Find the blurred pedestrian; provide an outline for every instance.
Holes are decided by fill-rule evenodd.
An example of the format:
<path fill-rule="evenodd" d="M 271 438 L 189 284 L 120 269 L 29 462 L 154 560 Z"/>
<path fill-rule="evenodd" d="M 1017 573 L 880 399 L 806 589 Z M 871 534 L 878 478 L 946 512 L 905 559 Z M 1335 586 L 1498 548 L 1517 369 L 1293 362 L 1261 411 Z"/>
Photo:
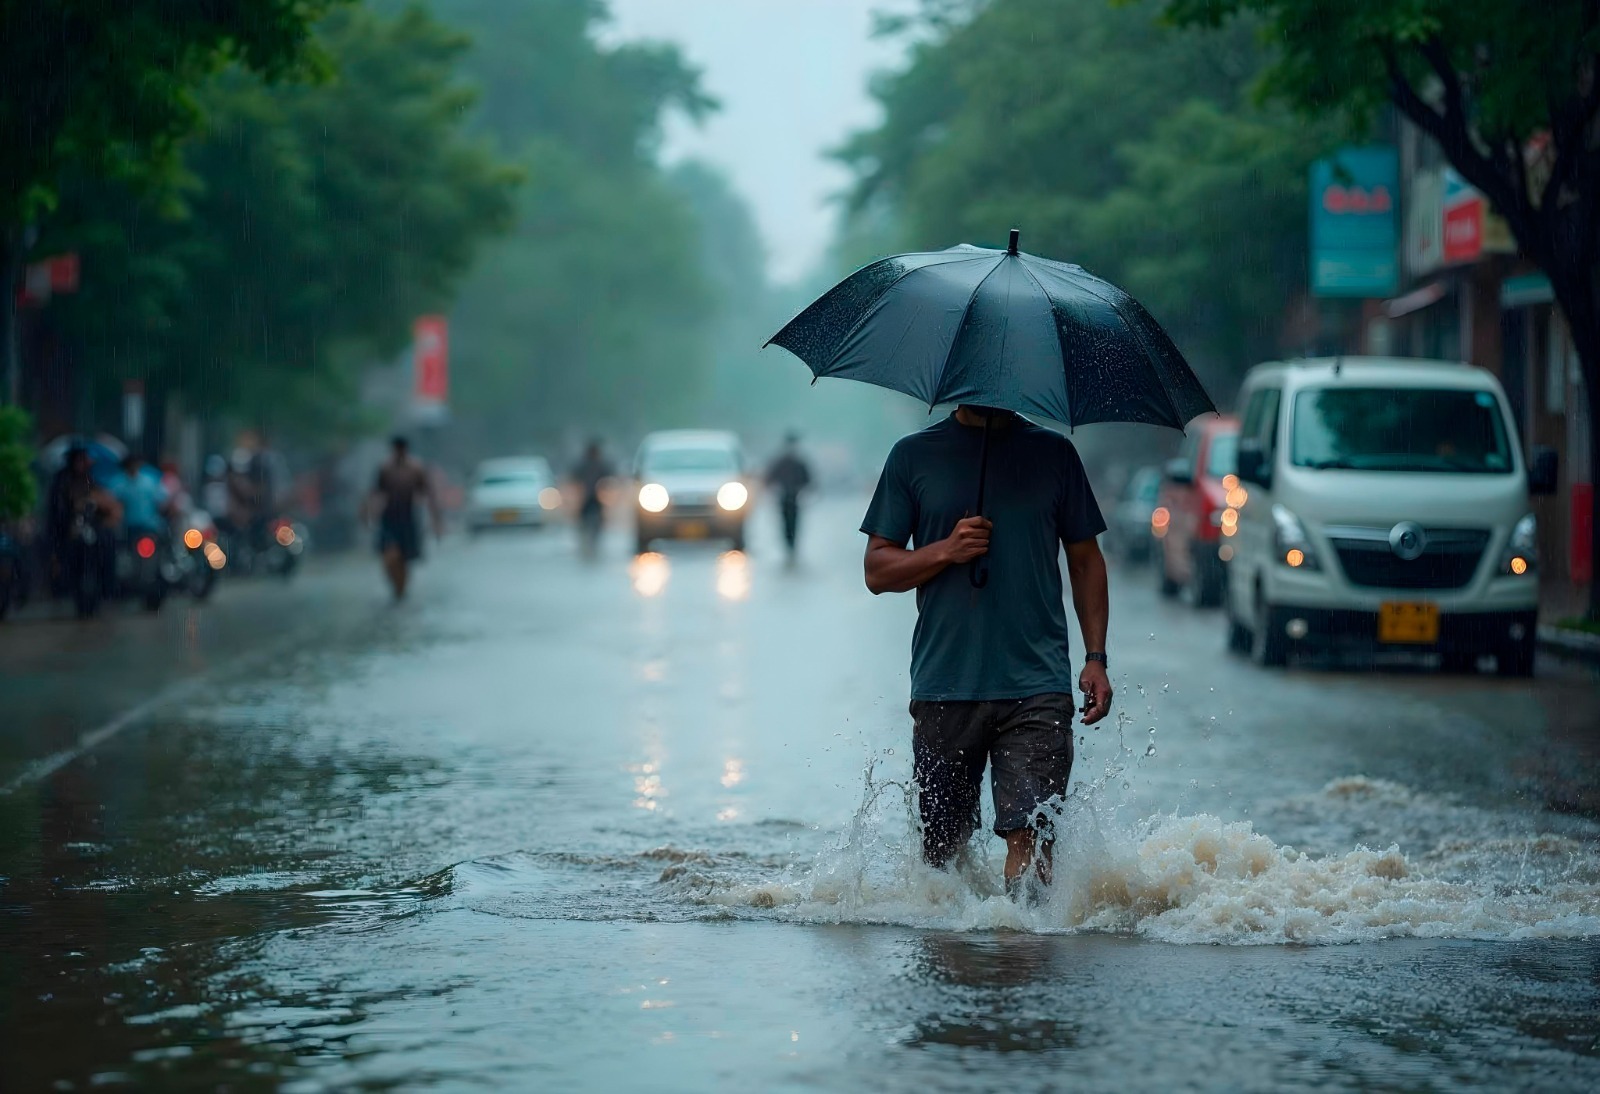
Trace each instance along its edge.
<path fill-rule="evenodd" d="M 594 557 L 598 549 L 598 542 L 603 523 L 604 505 L 603 491 L 615 476 L 615 467 L 605 454 L 602 443 L 598 438 L 592 438 L 585 447 L 582 458 L 574 465 L 571 476 L 580 496 L 579 515 L 580 551 L 587 558 Z"/>
<path fill-rule="evenodd" d="M 379 468 L 369 503 L 369 511 L 377 513 L 378 526 L 377 545 L 395 600 L 403 599 L 407 592 L 410 565 L 421 558 L 421 533 L 419 527 L 419 502 L 426 504 L 435 536 L 442 536 L 442 519 L 433 491 L 427 466 L 410 454 L 409 443 L 405 437 L 397 435 L 391 439 L 391 457 Z"/>
<path fill-rule="evenodd" d="M 784 447 L 767 471 L 766 478 L 767 484 L 778 492 L 785 544 L 789 562 L 793 563 L 796 558 L 801 496 L 813 481 L 810 468 L 799 452 L 799 434 L 792 431 L 786 435 Z"/>
<path fill-rule="evenodd" d="M 982 773 L 989 764 L 997 834 L 1007 841 L 1005 875 L 1009 891 L 1022 895 L 1027 877 L 1050 884 L 1054 813 L 1067 790 L 1073 758 L 1073 681 L 1059 555 L 1064 544 L 1074 606 L 1087 652 L 1077 684 L 1084 693 L 1083 722 L 1091 725 L 1106 716 L 1113 698 L 1104 654 L 1109 611 L 1106 566 L 1094 537 L 1106 529 L 1077 452 L 1067 438 L 1008 411 L 963 405 L 945 419 L 895 443 L 861 528 L 870 537 L 864 560 L 866 584 L 873 593 L 916 591 L 919 616 L 911 651 L 913 752 L 925 860 L 942 868 L 964 847 L 979 825 Z M 972 515 L 985 437 L 990 445 L 987 475 L 988 517 Z M 965 567 L 986 557 L 991 577 L 983 588 L 974 588 Z"/>

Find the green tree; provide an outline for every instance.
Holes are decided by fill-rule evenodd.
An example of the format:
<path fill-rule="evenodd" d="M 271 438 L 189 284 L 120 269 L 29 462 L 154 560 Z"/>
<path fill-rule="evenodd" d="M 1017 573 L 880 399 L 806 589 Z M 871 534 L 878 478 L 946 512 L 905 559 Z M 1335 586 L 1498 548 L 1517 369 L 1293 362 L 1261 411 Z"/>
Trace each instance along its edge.
<path fill-rule="evenodd" d="M 352 425 L 357 367 L 375 355 L 390 355 L 406 342 L 414 315 L 445 306 L 483 239 L 509 225 L 517 173 L 461 128 L 475 94 L 456 74 L 468 41 L 416 7 L 389 17 L 353 7 L 330 15 L 317 31 L 331 74 L 322 82 L 269 86 L 236 67 L 218 75 L 200 93 L 203 127 L 182 151 L 187 178 L 176 210 L 165 210 L 134 189 L 91 180 L 66 192 L 54 244 L 84 252 L 84 288 L 56 305 L 54 316 L 71 335 L 80 361 L 109 388 L 130 375 L 183 395 L 192 408 L 241 412 L 264 425 L 294 424 L 311 431 Z"/>
<path fill-rule="evenodd" d="M 75 169 L 98 175 L 167 183 L 174 177 L 178 144 L 199 122 L 193 90 L 229 61 L 270 77 L 280 75 L 304 60 L 314 21 L 336 0 L 247 0 L 200 4 L 179 0 L 0 0 L 0 72 L 5 74 L 4 94 L 0 94 L 0 355 L 8 375 L 9 398 L 15 400 L 17 369 L 13 296 L 27 251 L 25 228 L 54 207 L 62 172 Z"/>
<path fill-rule="evenodd" d="M 32 454 L 32 425 L 29 416 L 15 406 L 0 407 L 0 523 L 18 519 L 31 512 L 36 500 L 36 485 L 30 465 Z"/>
<path fill-rule="evenodd" d="M 1275 54 L 1261 81 L 1263 90 L 1311 115 L 1340 118 L 1362 129 L 1387 102 L 1431 136 L 1462 176 L 1485 195 L 1507 222 L 1522 252 L 1547 274 L 1581 360 L 1591 432 L 1589 478 L 1600 483 L 1600 6 L 1589 0 L 1545 0 L 1537 4 L 1499 0 L 1394 0 L 1383 5 L 1332 0 L 1165 0 L 1167 15 L 1181 25 L 1215 28 L 1235 25 L 1241 17 L 1260 22 Z M 1591 582 L 1589 618 L 1600 621 L 1600 581 Z M 1591 547 L 1591 571 L 1600 573 L 1600 536 Z M 1599 493 L 1593 518 L 1600 524 Z"/>
<path fill-rule="evenodd" d="M 840 153 L 859 179 L 852 199 L 858 221 L 894 224 L 905 247 L 941 247 L 962 241 L 1001 244 L 1009 227 L 1020 227 L 1027 250 L 1081 263 L 1144 298 L 1210 384 L 1223 392 L 1248 364 L 1276 349 L 1277 318 L 1305 283 L 1305 170 L 1327 135 L 1281 112 L 1259 110 L 1247 94 L 1266 57 L 1249 26 L 1205 38 L 1174 36 L 1161 28 L 1149 3 L 1112 8 L 1101 0 L 992 0 L 984 5 L 939 2 L 920 26 L 907 69 L 878 81 L 884 119 L 877 128 L 856 136 Z"/>
<path fill-rule="evenodd" d="M 698 77 L 673 48 L 650 44 L 602 44 L 596 39 L 606 8 L 594 0 L 432 0 L 433 11 L 472 34 L 476 44 L 464 64 L 484 93 L 474 121 L 528 172 L 515 230 L 483 254 L 452 314 L 452 402 L 459 420 L 461 456 L 575 440 L 578 434 L 605 428 L 627 435 L 652 426 L 689 421 L 712 376 L 710 333 L 715 319 L 713 290 L 705 275 L 695 219 L 683 192 L 672 186 L 656 159 L 662 119 L 671 110 L 696 118 L 714 106 L 699 90 Z"/>

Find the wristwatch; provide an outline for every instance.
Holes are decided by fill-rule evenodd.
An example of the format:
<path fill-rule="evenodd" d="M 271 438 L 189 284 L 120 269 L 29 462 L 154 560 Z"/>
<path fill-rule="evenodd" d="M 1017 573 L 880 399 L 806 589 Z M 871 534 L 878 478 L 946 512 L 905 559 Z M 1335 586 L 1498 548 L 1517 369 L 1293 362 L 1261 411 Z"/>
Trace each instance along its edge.
<path fill-rule="evenodd" d="M 1086 662 L 1099 662 L 1103 665 L 1108 665 L 1107 654 L 1103 651 L 1091 651 L 1085 653 L 1084 657 Z"/>

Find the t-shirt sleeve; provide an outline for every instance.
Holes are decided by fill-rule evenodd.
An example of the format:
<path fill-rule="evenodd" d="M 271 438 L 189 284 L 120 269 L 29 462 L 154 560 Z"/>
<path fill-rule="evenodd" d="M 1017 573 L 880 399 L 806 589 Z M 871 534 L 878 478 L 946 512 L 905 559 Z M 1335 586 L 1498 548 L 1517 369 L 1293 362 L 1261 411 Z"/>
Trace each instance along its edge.
<path fill-rule="evenodd" d="M 901 445 L 897 444 L 889 454 L 860 530 L 870 536 L 880 536 L 897 544 L 904 544 L 910 540 L 916 525 L 916 503 L 910 480 L 908 461 Z"/>
<path fill-rule="evenodd" d="M 1107 526 L 1093 493 L 1088 477 L 1076 449 L 1070 442 L 1063 439 L 1064 448 L 1062 486 L 1057 503 L 1057 524 L 1060 540 L 1064 543 L 1073 543 L 1092 539 L 1106 530 Z"/>

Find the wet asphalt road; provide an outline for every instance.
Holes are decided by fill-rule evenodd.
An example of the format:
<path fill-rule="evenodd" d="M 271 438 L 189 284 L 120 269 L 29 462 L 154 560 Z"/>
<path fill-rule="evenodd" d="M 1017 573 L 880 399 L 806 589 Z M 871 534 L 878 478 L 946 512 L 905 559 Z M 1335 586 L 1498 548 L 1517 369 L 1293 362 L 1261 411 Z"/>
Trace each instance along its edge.
<path fill-rule="evenodd" d="M 1600 1083 L 1600 827 L 1592 813 L 1600 773 L 1600 687 L 1591 669 L 1549 664 L 1533 682 L 1314 666 L 1271 674 L 1224 655 L 1218 617 L 1157 600 L 1146 572 L 1115 572 L 1111 652 L 1120 723 L 1083 732 L 1057 890 L 1043 908 L 1019 909 L 995 893 L 993 849 L 955 877 L 929 875 L 913 862 L 904 795 L 910 597 L 872 598 L 861 588 L 856 498 L 817 507 L 800 567 L 782 566 L 765 509 L 748 558 L 689 544 L 630 561 L 617 534 L 598 563 L 579 562 L 564 530 L 450 543 L 421 571 L 412 602 L 388 606 L 372 559 L 326 560 L 290 582 L 225 585 L 214 604 L 92 622 L 26 622 L 0 629 L 0 1089 L 323 1089 L 407 1087 L 541 1089 L 1280 1089 L 1286 1086 L 1575 1089 Z"/>

